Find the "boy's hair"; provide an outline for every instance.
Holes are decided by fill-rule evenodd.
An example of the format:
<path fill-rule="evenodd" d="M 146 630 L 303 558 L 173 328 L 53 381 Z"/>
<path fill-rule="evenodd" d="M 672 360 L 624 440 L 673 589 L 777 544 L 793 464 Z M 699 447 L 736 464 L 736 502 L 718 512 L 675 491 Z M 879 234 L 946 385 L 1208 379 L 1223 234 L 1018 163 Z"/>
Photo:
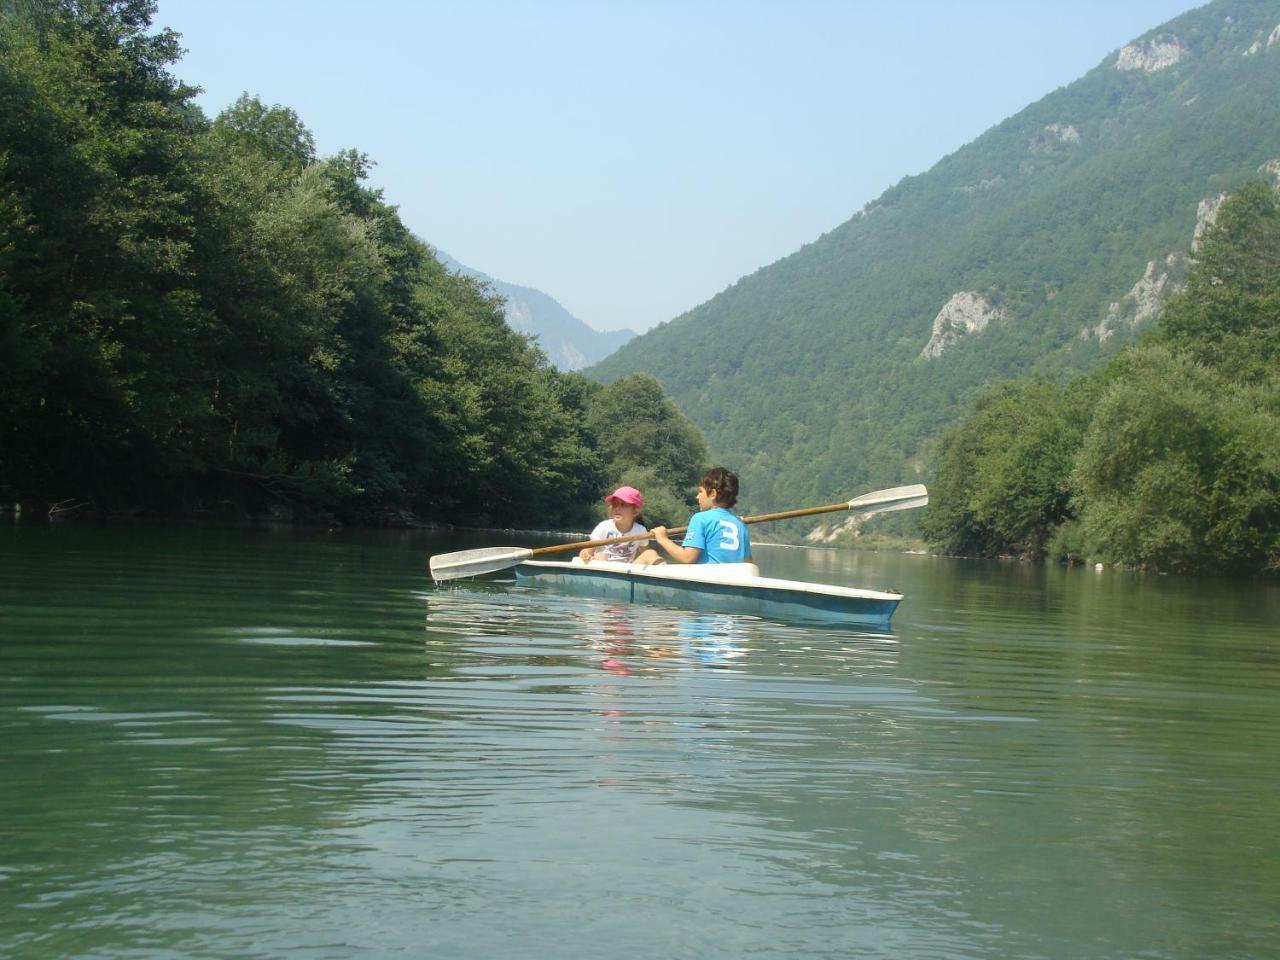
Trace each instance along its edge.
<path fill-rule="evenodd" d="M 739 492 L 739 481 L 736 474 L 722 467 L 714 467 L 703 474 L 699 481 L 699 485 L 705 490 L 714 494 L 717 504 L 722 507 L 731 507 L 736 504 Z"/>

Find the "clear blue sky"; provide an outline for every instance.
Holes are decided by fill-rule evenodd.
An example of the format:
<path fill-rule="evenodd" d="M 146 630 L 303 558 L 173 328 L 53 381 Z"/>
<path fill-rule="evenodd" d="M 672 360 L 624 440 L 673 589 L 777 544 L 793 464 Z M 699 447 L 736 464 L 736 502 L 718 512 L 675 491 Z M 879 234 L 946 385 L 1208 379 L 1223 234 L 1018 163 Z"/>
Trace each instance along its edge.
<path fill-rule="evenodd" d="M 182 32 L 188 53 L 174 72 L 204 90 L 199 103 L 213 117 L 244 91 L 295 110 L 314 134 L 322 155 L 353 146 L 377 162 L 371 179 L 416 234 L 467 264 L 502 280 L 541 288 L 593 327 L 643 329 L 693 308 L 743 276 L 790 253 L 842 222 L 904 176 L 922 172 L 990 127 L 1084 73 L 1136 36 L 1199 4 L 1194 0 L 862 0 L 577 2 L 498 2 L 160 0 L 155 24 Z"/>

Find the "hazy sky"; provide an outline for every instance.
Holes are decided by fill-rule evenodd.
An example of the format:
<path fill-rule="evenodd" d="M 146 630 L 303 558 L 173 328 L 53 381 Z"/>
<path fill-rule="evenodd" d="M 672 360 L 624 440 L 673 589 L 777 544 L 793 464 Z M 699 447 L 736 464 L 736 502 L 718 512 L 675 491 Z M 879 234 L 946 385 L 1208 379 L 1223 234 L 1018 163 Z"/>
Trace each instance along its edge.
<path fill-rule="evenodd" d="M 1081 75 L 1136 36 L 1197 5 L 1196 0 L 850 0 L 627 2 L 446 2 L 231 0 L 160 0 L 155 24 L 182 32 L 188 53 L 174 71 L 184 81 L 205 88 L 199 103 L 213 117 L 244 91 L 296 110 L 325 154 L 354 146 L 376 162 L 371 179 L 415 233 L 468 265 L 506 281 L 540 288 L 594 327 L 645 329 L 702 303 L 742 276 L 785 256 L 839 224 L 904 176 L 919 173 L 1023 107 Z"/>

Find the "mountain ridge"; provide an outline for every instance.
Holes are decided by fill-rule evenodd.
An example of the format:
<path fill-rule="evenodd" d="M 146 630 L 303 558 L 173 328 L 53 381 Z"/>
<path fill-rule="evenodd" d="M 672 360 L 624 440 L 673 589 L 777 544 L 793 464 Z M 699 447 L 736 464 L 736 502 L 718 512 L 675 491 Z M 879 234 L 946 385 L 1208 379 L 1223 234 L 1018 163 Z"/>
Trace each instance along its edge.
<path fill-rule="evenodd" d="M 474 268 L 465 265 L 438 248 L 433 248 L 437 257 L 450 271 L 474 278 L 486 284 L 505 301 L 504 308 L 507 322 L 513 329 L 536 337 L 539 345 L 556 368 L 563 371 L 577 371 L 604 358 L 636 336 L 634 331 L 627 329 L 608 331 L 597 330 L 572 314 L 552 296 L 538 289 L 499 280 Z"/>
<path fill-rule="evenodd" d="M 1229 191 L 1280 154 L 1280 109 L 1272 94 L 1280 85 L 1280 43 L 1268 42 L 1280 26 L 1280 4 L 1271 0 L 1217 0 L 1148 31 L 1072 83 L 1053 91 L 943 158 L 924 174 L 909 176 L 801 249 L 740 279 L 711 300 L 639 337 L 587 372 L 606 381 L 637 370 L 653 373 L 706 434 L 714 457 L 739 467 L 751 510 L 835 497 L 860 484 L 895 482 L 926 473 L 938 433 L 957 418 L 984 382 L 1040 369 L 1063 376 L 1095 367 L 1141 327 L 1119 324 L 1109 338 L 1079 336 L 1099 324 L 1155 262 L 1190 248 L 1203 201 Z M 930 358 L 922 357 L 944 307 L 962 292 L 986 301 L 994 318 Z"/>

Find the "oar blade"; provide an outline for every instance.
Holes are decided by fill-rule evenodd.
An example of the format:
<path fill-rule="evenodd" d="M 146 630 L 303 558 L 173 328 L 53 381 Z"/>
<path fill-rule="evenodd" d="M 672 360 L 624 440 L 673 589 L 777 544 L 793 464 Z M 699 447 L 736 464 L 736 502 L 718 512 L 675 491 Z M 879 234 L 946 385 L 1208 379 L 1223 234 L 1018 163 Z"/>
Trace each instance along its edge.
<path fill-rule="evenodd" d="M 920 483 L 876 491 L 848 501 L 848 509 L 854 513 L 879 513 L 916 508 L 928 505 L 928 495 L 926 487 Z"/>
<path fill-rule="evenodd" d="M 506 547 L 494 547 L 460 551 L 431 557 L 429 563 L 432 578 L 438 582 L 492 573 L 515 565 L 531 556 L 532 551 L 526 548 Z"/>

